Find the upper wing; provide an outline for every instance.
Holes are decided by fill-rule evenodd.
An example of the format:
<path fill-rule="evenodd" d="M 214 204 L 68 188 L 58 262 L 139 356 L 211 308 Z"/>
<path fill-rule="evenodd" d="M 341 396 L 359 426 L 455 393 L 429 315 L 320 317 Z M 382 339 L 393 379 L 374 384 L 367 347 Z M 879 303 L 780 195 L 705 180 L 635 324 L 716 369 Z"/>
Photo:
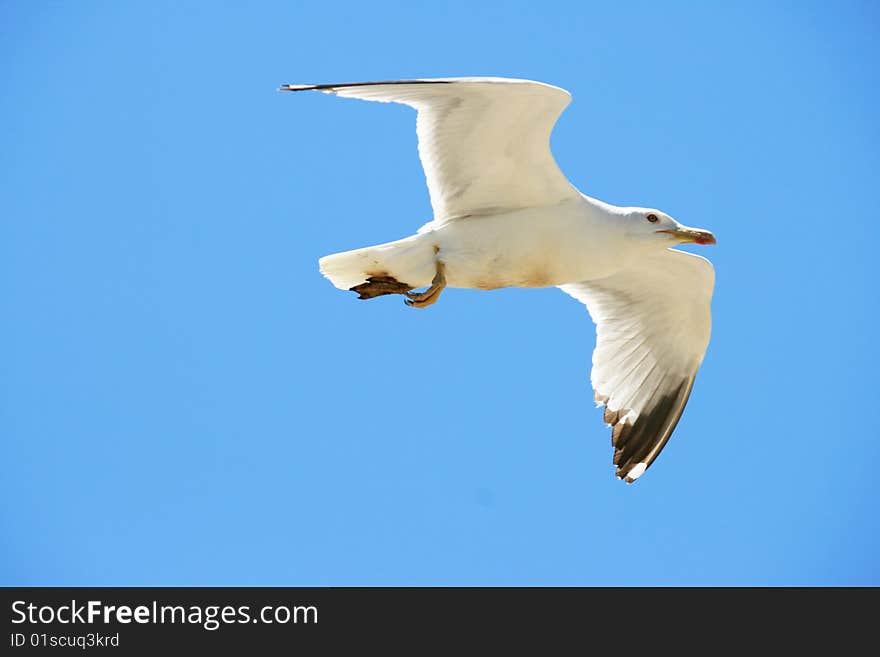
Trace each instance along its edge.
<path fill-rule="evenodd" d="M 677 250 L 665 250 L 641 261 L 634 267 L 601 280 L 564 285 L 561 289 L 585 304 L 597 326 L 597 341 L 593 356 L 592 382 L 597 402 L 605 405 L 604 421 L 613 426 L 612 439 L 617 476 L 631 483 L 644 473 L 667 443 L 685 407 L 709 340 L 711 329 L 710 305 L 714 284 L 714 270 L 709 260 Z"/>
<path fill-rule="evenodd" d="M 538 82 L 500 78 L 450 78 L 400 81 L 317 85 L 283 85 L 282 90 L 314 90 L 373 101 L 402 103 L 418 109 L 417 128 L 419 154 L 426 176 L 435 220 L 438 224 L 459 217 L 556 203 L 579 195 L 559 170 L 550 150 L 549 139 L 555 122 L 572 97 L 565 90 Z"/>

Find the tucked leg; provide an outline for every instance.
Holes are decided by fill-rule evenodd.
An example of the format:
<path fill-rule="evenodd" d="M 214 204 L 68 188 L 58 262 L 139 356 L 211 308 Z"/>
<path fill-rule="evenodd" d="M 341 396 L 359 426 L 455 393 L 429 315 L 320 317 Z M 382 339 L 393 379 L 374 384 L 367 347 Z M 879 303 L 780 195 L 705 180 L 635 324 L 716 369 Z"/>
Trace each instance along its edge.
<path fill-rule="evenodd" d="M 407 305 L 417 308 L 423 308 L 435 304 L 446 285 L 445 268 L 444 263 L 437 261 L 436 266 L 436 274 L 431 285 L 425 292 L 419 293 L 408 291 L 404 294 L 408 297 L 405 301 Z"/>

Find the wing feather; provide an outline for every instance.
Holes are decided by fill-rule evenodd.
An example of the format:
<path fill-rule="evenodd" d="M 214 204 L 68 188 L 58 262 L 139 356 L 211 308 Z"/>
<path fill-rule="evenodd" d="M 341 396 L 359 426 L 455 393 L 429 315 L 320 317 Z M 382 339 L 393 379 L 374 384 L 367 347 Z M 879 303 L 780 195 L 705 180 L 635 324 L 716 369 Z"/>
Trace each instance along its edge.
<path fill-rule="evenodd" d="M 436 224 L 463 217 L 558 203 L 579 195 L 558 168 L 550 149 L 550 135 L 558 117 L 571 100 L 570 94 L 563 89 L 534 81 L 499 78 L 449 78 L 435 79 L 313 85 L 284 85 L 282 89 L 291 91 L 314 90 L 371 101 L 401 103 L 417 109 L 418 149 L 427 181 Z"/>
<path fill-rule="evenodd" d="M 604 279 L 560 286 L 563 290 L 586 305 L 597 327 L 597 339 L 591 376 L 597 402 L 605 405 L 604 421 L 612 426 L 613 463 L 617 468 L 616 475 L 630 483 L 642 475 L 658 456 L 676 427 L 691 393 L 697 371 L 701 365 L 711 332 L 710 304 L 714 285 L 714 269 L 704 258 L 676 250 L 666 250 L 642 260 L 637 265 Z"/>

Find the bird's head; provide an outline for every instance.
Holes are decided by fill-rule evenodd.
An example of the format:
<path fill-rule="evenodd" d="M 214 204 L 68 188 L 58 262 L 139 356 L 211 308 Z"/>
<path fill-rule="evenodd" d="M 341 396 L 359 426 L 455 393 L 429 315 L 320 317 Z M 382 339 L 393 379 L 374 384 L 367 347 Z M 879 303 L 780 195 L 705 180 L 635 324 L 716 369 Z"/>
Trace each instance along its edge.
<path fill-rule="evenodd" d="M 634 208 L 627 215 L 627 233 L 633 237 L 649 240 L 653 243 L 667 247 L 687 243 L 694 243 L 704 245 L 717 243 L 715 237 L 710 231 L 688 227 L 681 224 L 668 215 L 656 209 Z"/>

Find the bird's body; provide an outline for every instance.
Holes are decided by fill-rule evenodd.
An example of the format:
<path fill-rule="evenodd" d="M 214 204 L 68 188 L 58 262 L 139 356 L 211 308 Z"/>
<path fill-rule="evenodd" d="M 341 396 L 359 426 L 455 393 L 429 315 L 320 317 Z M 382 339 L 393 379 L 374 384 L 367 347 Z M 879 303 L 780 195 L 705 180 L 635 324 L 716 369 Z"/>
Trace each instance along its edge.
<path fill-rule="evenodd" d="M 713 267 L 705 259 L 669 248 L 682 243 L 714 244 L 712 233 L 683 226 L 666 214 L 646 208 L 614 206 L 581 194 L 561 174 L 549 150 L 549 136 L 556 119 L 571 99 L 564 90 L 537 82 L 496 78 L 455 78 L 329 85 L 284 85 L 284 91 L 317 90 L 379 102 L 400 102 L 418 109 L 419 152 L 428 182 L 435 217 L 412 236 L 392 242 L 321 257 L 320 270 L 336 287 L 357 292 L 363 300 L 388 294 L 403 294 L 409 305 L 421 308 L 434 304 L 445 287 L 490 290 L 505 287 L 557 287 L 586 304 L 598 328 L 592 378 L 596 401 L 606 406 L 604 420 L 611 426 L 617 475 L 630 483 L 643 475 L 665 445 L 680 418 L 708 343 L 711 324 L 709 307 L 714 283 Z"/>
<path fill-rule="evenodd" d="M 553 287 L 572 282 L 605 277 L 624 267 L 637 253 L 636 245 L 627 243 L 620 225 L 600 202 L 582 196 L 551 206 L 523 209 L 484 215 L 479 218 L 465 217 L 438 224 L 429 222 L 415 235 L 398 241 L 328 256 L 321 259 L 320 268 L 338 288 L 347 290 L 376 274 L 391 276 L 413 288 L 429 287 L 436 272 L 435 261 L 440 260 L 445 264 L 447 287 L 489 290 L 504 287 Z"/>

